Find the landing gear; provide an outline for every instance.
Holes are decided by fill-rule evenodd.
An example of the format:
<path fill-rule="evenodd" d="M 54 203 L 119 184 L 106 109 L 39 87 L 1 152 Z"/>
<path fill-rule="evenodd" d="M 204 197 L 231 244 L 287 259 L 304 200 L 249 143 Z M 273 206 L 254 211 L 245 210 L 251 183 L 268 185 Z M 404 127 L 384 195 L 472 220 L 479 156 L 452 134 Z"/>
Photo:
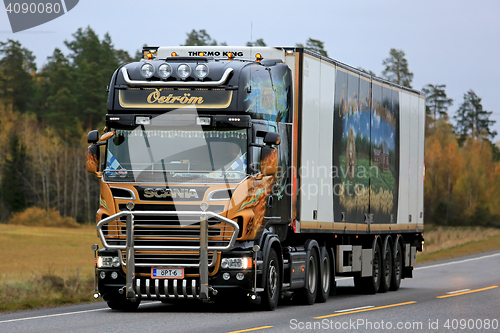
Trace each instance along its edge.
<path fill-rule="evenodd" d="M 372 267 L 372 276 L 367 277 L 355 276 L 354 281 L 355 286 L 360 289 L 364 293 L 371 294 L 375 294 L 379 290 L 381 282 L 382 264 L 382 259 L 379 242 L 376 237 L 373 242 L 372 249 L 373 256 Z"/>

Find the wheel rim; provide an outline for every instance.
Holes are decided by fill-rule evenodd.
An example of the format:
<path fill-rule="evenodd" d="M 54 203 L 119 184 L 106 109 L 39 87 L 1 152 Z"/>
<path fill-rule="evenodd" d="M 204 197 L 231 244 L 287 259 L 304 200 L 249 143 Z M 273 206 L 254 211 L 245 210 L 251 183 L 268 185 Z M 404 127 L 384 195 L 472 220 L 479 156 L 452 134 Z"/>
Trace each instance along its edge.
<path fill-rule="evenodd" d="M 313 256 L 310 256 L 309 261 L 308 277 L 308 281 L 309 291 L 312 293 L 314 293 L 316 289 L 316 280 L 317 282 L 316 273 L 316 263 Z"/>
<path fill-rule="evenodd" d="M 271 260 L 269 266 L 269 276 L 268 283 L 269 291 L 271 298 L 273 298 L 276 292 L 277 287 L 278 283 L 278 278 L 277 274 L 276 267 L 274 260 Z"/>
<path fill-rule="evenodd" d="M 377 282 L 379 278 L 379 256 L 378 247 L 376 247 L 374 252 L 373 265 L 373 277 L 374 277 Z"/>
<path fill-rule="evenodd" d="M 397 248 L 396 252 L 394 268 L 394 272 L 397 279 L 401 278 L 400 277 L 401 271 L 401 253 L 399 250 L 399 248 Z"/>
<path fill-rule="evenodd" d="M 391 273 L 391 263 L 390 252 L 388 248 L 386 248 L 385 255 L 385 273 L 386 281 L 389 281 L 392 271 Z"/>
<path fill-rule="evenodd" d="M 323 292 L 327 292 L 329 287 L 330 279 L 330 269 L 329 265 L 330 265 L 328 258 L 326 256 L 323 258 L 323 262 L 322 281 L 322 288 Z"/>

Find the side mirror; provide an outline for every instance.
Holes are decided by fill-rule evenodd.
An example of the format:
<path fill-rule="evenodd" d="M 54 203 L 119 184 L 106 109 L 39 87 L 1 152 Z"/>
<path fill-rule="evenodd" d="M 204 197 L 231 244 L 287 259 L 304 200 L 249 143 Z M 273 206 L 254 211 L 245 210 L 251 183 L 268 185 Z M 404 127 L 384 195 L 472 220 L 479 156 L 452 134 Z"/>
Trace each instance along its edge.
<path fill-rule="evenodd" d="M 278 170 L 278 150 L 275 148 L 268 146 L 266 146 L 262 148 L 261 153 L 261 171 L 264 176 L 267 176 L 276 175 L 276 174 Z"/>
<path fill-rule="evenodd" d="M 263 142 L 268 145 L 279 145 L 280 143 L 280 136 L 278 133 L 272 132 L 267 132 L 267 133 L 264 137 Z"/>
<path fill-rule="evenodd" d="M 99 146 L 98 146 L 94 144 L 88 147 L 87 156 L 87 172 L 92 173 L 98 173 L 99 171 L 100 157 L 100 153 Z"/>
<path fill-rule="evenodd" d="M 98 130 L 93 130 L 89 132 L 87 138 L 88 143 L 94 144 L 98 142 L 99 140 L 99 134 Z"/>

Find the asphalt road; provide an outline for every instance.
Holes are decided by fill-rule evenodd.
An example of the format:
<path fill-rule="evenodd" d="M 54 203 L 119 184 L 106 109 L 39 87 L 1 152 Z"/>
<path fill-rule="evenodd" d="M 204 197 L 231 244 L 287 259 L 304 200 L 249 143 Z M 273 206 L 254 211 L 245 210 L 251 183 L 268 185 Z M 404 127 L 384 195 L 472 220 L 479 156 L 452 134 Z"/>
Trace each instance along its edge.
<path fill-rule="evenodd" d="M 286 332 L 500 332 L 500 251 L 419 266 L 414 270 L 414 279 L 404 279 L 399 291 L 373 295 L 363 295 L 356 292 L 351 278 L 338 279 L 337 295 L 331 296 L 326 303 L 307 306 L 284 302 L 273 312 L 260 311 L 252 307 L 232 304 L 204 304 L 196 302 L 169 304 L 157 302 L 143 303 L 135 313 L 125 313 L 109 310 L 104 303 L 100 303 L 0 314 L 0 332 L 191 332 L 255 332 L 259 333 Z"/>

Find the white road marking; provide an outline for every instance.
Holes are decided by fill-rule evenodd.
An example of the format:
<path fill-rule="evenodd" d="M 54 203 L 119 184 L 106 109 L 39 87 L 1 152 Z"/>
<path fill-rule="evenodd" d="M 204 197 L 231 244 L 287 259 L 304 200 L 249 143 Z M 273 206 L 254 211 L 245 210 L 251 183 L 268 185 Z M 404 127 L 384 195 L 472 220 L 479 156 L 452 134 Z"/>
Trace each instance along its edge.
<path fill-rule="evenodd" d="M 56 314 L 41 316 L 14 319 L 1 321 L 0 322 L 1 323 L 13 322 L 20 321 L 47 318 L 51 317 L 68 315 L 84 313 L 100 311 L 105 310 L 111 310 L 108 307 L 104 308 L 79 311 Z M 141 305 L 141 307 L 147 306 L 148 305 L 161 303 L 158 301 L 152 301 L 154 302 L 149 302 Z"/>
<path fill-rule="evenodd" d="M 19 321 L 29 320 L 36 319 L 46 318 L 58 316 L 70 315 L 84 313 L 100 311 L 104 310 L 108 310 L 110 308 L 102 308 L 98 309 L 88 310 L 72 312 L 56 314 L 41 316 L 23 318 L 15 319 L 0 321 L 0 323 L 14 322 Z"/>
<path fill-rule="evenodd" d="M 500 256 L 500 253 L 496 253 L 494 254 L 488 255 L 475 258 L 466 259 L 462 260 L 456 261 L 440 264 L 433 265 L 422 267 L 418 267 L 414 268 L 414 270 L 425 269 L 431 268 L 444 266 L 461 263 L 488 258 L 494 257 L 496 256 Z"/>
<path fill-rule="evenodd" d="M 449 292 L 446 293 L 448 294 L 454 294 L 467 291 L 471 290 L 469 289 L 464 289 L 462 290 L 455 291 Z"/>
<path fill-rule="evenodd" d="M 361 307 L 348 309 L 335 311 L 337 313 L 347 312 L 352 311 L 366 309 L 375 307 L 373 306 L 363 306 L 365 307 Z"/>

